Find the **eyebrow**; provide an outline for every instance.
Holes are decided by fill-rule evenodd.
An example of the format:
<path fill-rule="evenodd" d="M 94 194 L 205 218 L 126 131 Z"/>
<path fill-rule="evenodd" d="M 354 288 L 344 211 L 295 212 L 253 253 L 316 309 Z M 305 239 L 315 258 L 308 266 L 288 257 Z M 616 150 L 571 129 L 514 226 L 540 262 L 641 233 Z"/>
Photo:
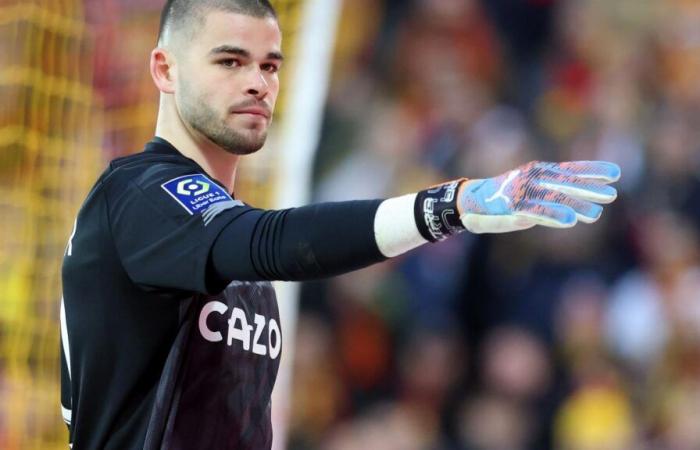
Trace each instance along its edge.
<path fill-rule="evenodd" d="M 239 47 L 228 45 L 221 45 L 210 50 L 208 54 L 212 56 L 222 54 L 231 54 L 240 56 L 246 58 L 250 58 L 251 54 L 249 51 Z M 268 52 L 266 59 L 270 59 L 274 60 L 283 61 L 284 59 L 283 55 L 279 52 Z"/>

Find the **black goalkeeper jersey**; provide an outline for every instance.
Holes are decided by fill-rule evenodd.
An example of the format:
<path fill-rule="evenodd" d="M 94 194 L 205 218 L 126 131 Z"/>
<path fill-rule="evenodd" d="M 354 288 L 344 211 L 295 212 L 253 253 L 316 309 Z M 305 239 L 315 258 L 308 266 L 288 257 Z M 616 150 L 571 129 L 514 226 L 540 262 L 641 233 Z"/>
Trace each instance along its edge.
<path fill-rule="evenodd" d="M 79 212 L 63 261 L 62 340 L 62 406 L 73 449 L 163 449 L 174 450 L 219 449 L 269 449 L 272 439 L 270 399 L 279 365 L 282 343 L 279 317 L 274 290 L 268 281 L 222 283 L 210 270 L 210 250 L 220 232 L 231 222 L 254 209 L 232 198 L 223 186 L 161 138 L 148 143 L 144 152 L 113 161 L 96 183 Z"/>

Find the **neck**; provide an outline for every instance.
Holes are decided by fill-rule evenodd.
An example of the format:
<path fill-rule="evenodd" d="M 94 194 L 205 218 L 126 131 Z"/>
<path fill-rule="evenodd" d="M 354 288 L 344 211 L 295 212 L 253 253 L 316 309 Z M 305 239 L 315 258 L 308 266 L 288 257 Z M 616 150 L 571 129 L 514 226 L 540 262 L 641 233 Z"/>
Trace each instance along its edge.
<path fill-rule="evenodd" d="M 229 193 L 234 192 L 235 179 L 240 155 L 232 154 L 223 149 L 195 131 L 188 128 L 179 115 L 169 103 L 161 99 L 155 135 L 168 141 L 183 155 L 193 160 L 203 168 L 207 174 L 225 185 Z"/>

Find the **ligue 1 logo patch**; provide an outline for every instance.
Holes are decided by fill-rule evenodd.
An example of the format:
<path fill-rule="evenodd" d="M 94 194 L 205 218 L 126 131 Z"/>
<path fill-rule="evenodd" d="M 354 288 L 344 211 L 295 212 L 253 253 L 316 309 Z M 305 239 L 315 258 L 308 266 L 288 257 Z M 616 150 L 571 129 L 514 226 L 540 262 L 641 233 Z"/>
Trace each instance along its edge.
<path fill-rule="evenodd" d="M 177 177 L 161 185 L 161 187 L 172 197 L 191 215 L 203 213 L 206 225 L 217 215 L 224 210 L 237 206 L 243 205 L 242 202 L 233 199 L 222 187 L 215 183 L 203 174 L 193 174 Z"/>

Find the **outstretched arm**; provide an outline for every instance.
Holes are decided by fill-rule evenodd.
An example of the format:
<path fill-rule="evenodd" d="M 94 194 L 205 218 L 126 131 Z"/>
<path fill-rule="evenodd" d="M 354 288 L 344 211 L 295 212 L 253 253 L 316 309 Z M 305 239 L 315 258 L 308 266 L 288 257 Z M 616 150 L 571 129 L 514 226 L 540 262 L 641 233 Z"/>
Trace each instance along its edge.
<path fill-rule="evenodd" d="M 599 219 L 603 209 L 600 205 L 612 202 L 617 196 L 616 190 L 608 185 L 620 178 L 620 168 L 612 163 L 593 161 L 554 163 L 534 161 L 494 178 L 472 180 L 460 179 L 411 194 L 386 200 L 326 203 L 279 211 L 252 210 L 227 225 L 216 240 L 210 256 L 210 264 L 218 281 L 267 279 L 302 280 L 335 275 L 360 268 L 403 253 L 424 243 L 438 241 L 465 230 L 475 233 L 500 233 L 526 229 L 538 225 L 557 228 L 573 227 L 578 221 L 592 223 Z"/>

